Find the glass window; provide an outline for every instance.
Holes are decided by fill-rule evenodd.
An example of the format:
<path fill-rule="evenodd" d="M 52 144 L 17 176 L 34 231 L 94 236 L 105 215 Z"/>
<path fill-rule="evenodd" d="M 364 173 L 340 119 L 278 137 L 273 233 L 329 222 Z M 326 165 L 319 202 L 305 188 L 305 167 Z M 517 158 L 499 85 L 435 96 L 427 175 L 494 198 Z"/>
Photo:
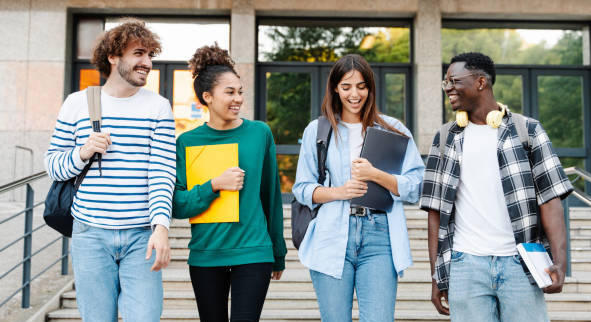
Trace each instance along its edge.
<path fill-rule="evenodd" d="M 160 70 L 158 69 L 153 69 L 149 72 L 146 83 L 143 87 L 155 93 L 159 94 L 160 86 Z"/>
<path fill-rule="evenodd" d="M 582 29 L 552 29 L 548 30 L 536 29 L 507 29 L 499 28 L 465 29 L 442 28 L 442 57 L 443 63 L 449 63 L 452 57 L 463 52 L 481 52 L 491 57 L 496 64 L 531 64 L 554 65 L 583 65 L 583 34 Z"/>
<path fill-rule="evenodd" d="M 311 110 L 311 77 L 310 73 L 285 72 L 267 72 L 266 77 L 266 120 L 272 131 L 276 144 L 299 144 L 298 140 L 302 137 L 304 129 L 310 120 Z"/>
<path fill-rule="evenodd" d="M 299 155 L 286 155 L 278 154 L 277 157 L 277 162 L 279 171 L 281 191 L 283 193 L 291 193 L 292 188 L 295 181 L 296 172 Z"/>
<path fill-rule="evenodd" d="M 554 147 L 569 148 L 583 148 L 583 117 L 582 76 L 538 76 L 538 95 L 539 119 L 553 144 Z"/>
<path fill-rule="evenodd" d="M 192 75 L 189 70 L 181 69 L 173 70 L 173 94 L 172 107 L 175 120 L 176 136 L 193 129 L 201 125 L 205 122 L 209 121 L 209 112 L 206 106 L 201 105 L 194 92 Z"/>
<path fill-rule="evenodd" d="M 510 111 L 522 114 L 523 112 L 523 80 L 521 75 L 498 75 L 497 73 L 495 83 L 493 86 L 493 92 L 496 100 L 508 106 Z"/>
<path fill-rule="evenodd" d="M 81 59 L 89 59 L 91 58 L 96 39 L 100 35 L 104 28 L 103 23 L 103 19 L 91 18 L 81 18 L 78 22 L 76 33 L 77 33 L 76 50 L 76 58 Z"/>
<path fill-rule="evenodd" d="M 404 74 L 390 73 L 385 73 L 385 86 L 384 91 L 386 102 L 384 109 L 385 114 L 396 118 L 402 122 L 406 123 L 405 109 L 406 103 L 405 93 L 406 81 L 406 77 Z"/>
<path fill-rule="evenodd" d="M 279 61 L 320 62 L 334 62 L 344 55 L 351 53 L 356 53 L 362 55 L 370 62 L 410 63 L 410 35 L 408 27 L 326 25 L 307 23 L 301 23 L 270 25 L 261 24 L 258 28 L 258 60 L 262 62 Z"/>
<path fill-rule="evenodd" d="M 224 49 L 229 49 L 230 26 L 227 21 L 219 19 L 182 19 L 150 18 L 144 19 L 148 28 L 159 36 L 162 46 L 162 53 L 154 58 L 155 61 L 171 60 L 176 61 L 188 61 L 192 56 L 197 48 L 207 45 L 211 45 L 217 42 L 220 47 Z M 110 29 L 120 24 L 120 18 L 107 18 L 105 25 L 105 30 Z"/>
<path fill-rule="evenodd" d="M 80 70 L 79 85 L 79 90 L 83 90 L 90 86 L 99 86 L 100 84 L 100 74 L 98 70 L 94 69 L 82 69 Z"/>

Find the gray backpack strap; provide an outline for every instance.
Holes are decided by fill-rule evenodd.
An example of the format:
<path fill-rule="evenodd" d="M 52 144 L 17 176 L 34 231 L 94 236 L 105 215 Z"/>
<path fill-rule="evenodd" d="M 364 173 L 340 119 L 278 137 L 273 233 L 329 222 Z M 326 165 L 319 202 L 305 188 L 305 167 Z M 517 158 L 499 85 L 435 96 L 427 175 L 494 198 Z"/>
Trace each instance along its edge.
<path fill-rule="evenodd" d="M 453 122 L 448 122 L 441 126 L 439 133 L 440 133 L 439 148 L 441 157 L 444 153 L 448 135 L 450 129 L 453 124 Z"/>
<path fill-rule="evenodd" d="M 520 114 L 516 113 L 512 113 L 513 119 L 516 129 L 519 138 L 523 146 L 528 150 L 530 146 L 529 141 L 529 137 L 526 120 L 526 117 Z"/>

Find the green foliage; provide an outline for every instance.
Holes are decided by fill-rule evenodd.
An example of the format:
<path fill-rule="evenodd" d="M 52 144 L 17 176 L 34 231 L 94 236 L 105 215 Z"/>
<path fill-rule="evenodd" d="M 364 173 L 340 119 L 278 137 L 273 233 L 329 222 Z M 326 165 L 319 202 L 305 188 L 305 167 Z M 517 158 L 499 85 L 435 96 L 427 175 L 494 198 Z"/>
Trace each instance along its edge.
<path fill-rule="evenodd" d="M 491 57 L 496 64 L 530 64 L 553 65 L 582 65 L 582 32 L 565 30 L 562 37 L 555 45 L 550 48 L 546 41 L 535 44 L 528 44 L 524 38 L 514 29 L 442 29 L 442 57 L 443 63 L 449 63 L 452 57 L 463 52 L 481 52 Z"/>
<path fill-rule="evenodd" d="M 334 62 L 344 55 L 354 53 L 362 55 L 370 62 L 410 62 L 410 56 L 409 28 L 382 28 L 375 32 L 375 28 L 355 27 L 295 27 L 265 26 L 261 29 L 273 43 L 273 51 L 263 52 L 261 57 L 266 61 L 328 62 Z"/>
<path fill-rule="evenodd" d="M 298 144 L 298 140 L 302 137 L 303 131 L 305 127 L 310 120 L 310 104 L 311 100 L 310 91 L 310 75 L 306 73 L 267 73 L 267 100 L 266 104 L 267 118 L 267 123 L 271 128 L 276 144 Z"/>

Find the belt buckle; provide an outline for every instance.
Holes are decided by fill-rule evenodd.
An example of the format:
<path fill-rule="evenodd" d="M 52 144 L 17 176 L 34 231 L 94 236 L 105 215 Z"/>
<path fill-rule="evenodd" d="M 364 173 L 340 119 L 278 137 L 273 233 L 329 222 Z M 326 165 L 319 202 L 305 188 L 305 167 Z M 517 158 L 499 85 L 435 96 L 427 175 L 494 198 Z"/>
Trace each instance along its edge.
<path fill-rule="evenodd" d="M 368 214 L 368 209 L 364 207 L 354 207 L 350 209 L 354 210 L 351 212 L 352 215 L 360 217 L 365 216 Z"/>

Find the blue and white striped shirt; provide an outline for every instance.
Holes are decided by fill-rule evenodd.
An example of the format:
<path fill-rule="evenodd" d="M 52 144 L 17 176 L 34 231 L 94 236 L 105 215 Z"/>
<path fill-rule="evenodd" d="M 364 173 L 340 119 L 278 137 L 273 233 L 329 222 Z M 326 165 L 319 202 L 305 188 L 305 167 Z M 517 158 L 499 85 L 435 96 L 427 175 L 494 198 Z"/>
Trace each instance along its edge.
<path fill-rule="evenodd" d="M 102 176 L 99 176 L 98 162 L 94 162 L 78 190 L 71 211 L 76 219 L 89 225 L 109 229 L 123 229 L 160 224 L 169 228 L 172 203 L 172 198 L 176 175 L 175 126 L 171 108 L 168 100 L 148 90 L 141 89 L 131 97 L 119 98 L 110 96 L 103 91 L 101 95 L 102 120 L 101 131 L 110 133 L 112 142 L 102 160 Z M 58 117 L 55 130 L 45 157 L 45 169 L 53 180 L 64 181 L 79 175 L 87 162 L 80 160 L 80 148 L 84 145 L 92 130 L 89 118 L 86 89 L 69 95 L 63 104 Z"/>

